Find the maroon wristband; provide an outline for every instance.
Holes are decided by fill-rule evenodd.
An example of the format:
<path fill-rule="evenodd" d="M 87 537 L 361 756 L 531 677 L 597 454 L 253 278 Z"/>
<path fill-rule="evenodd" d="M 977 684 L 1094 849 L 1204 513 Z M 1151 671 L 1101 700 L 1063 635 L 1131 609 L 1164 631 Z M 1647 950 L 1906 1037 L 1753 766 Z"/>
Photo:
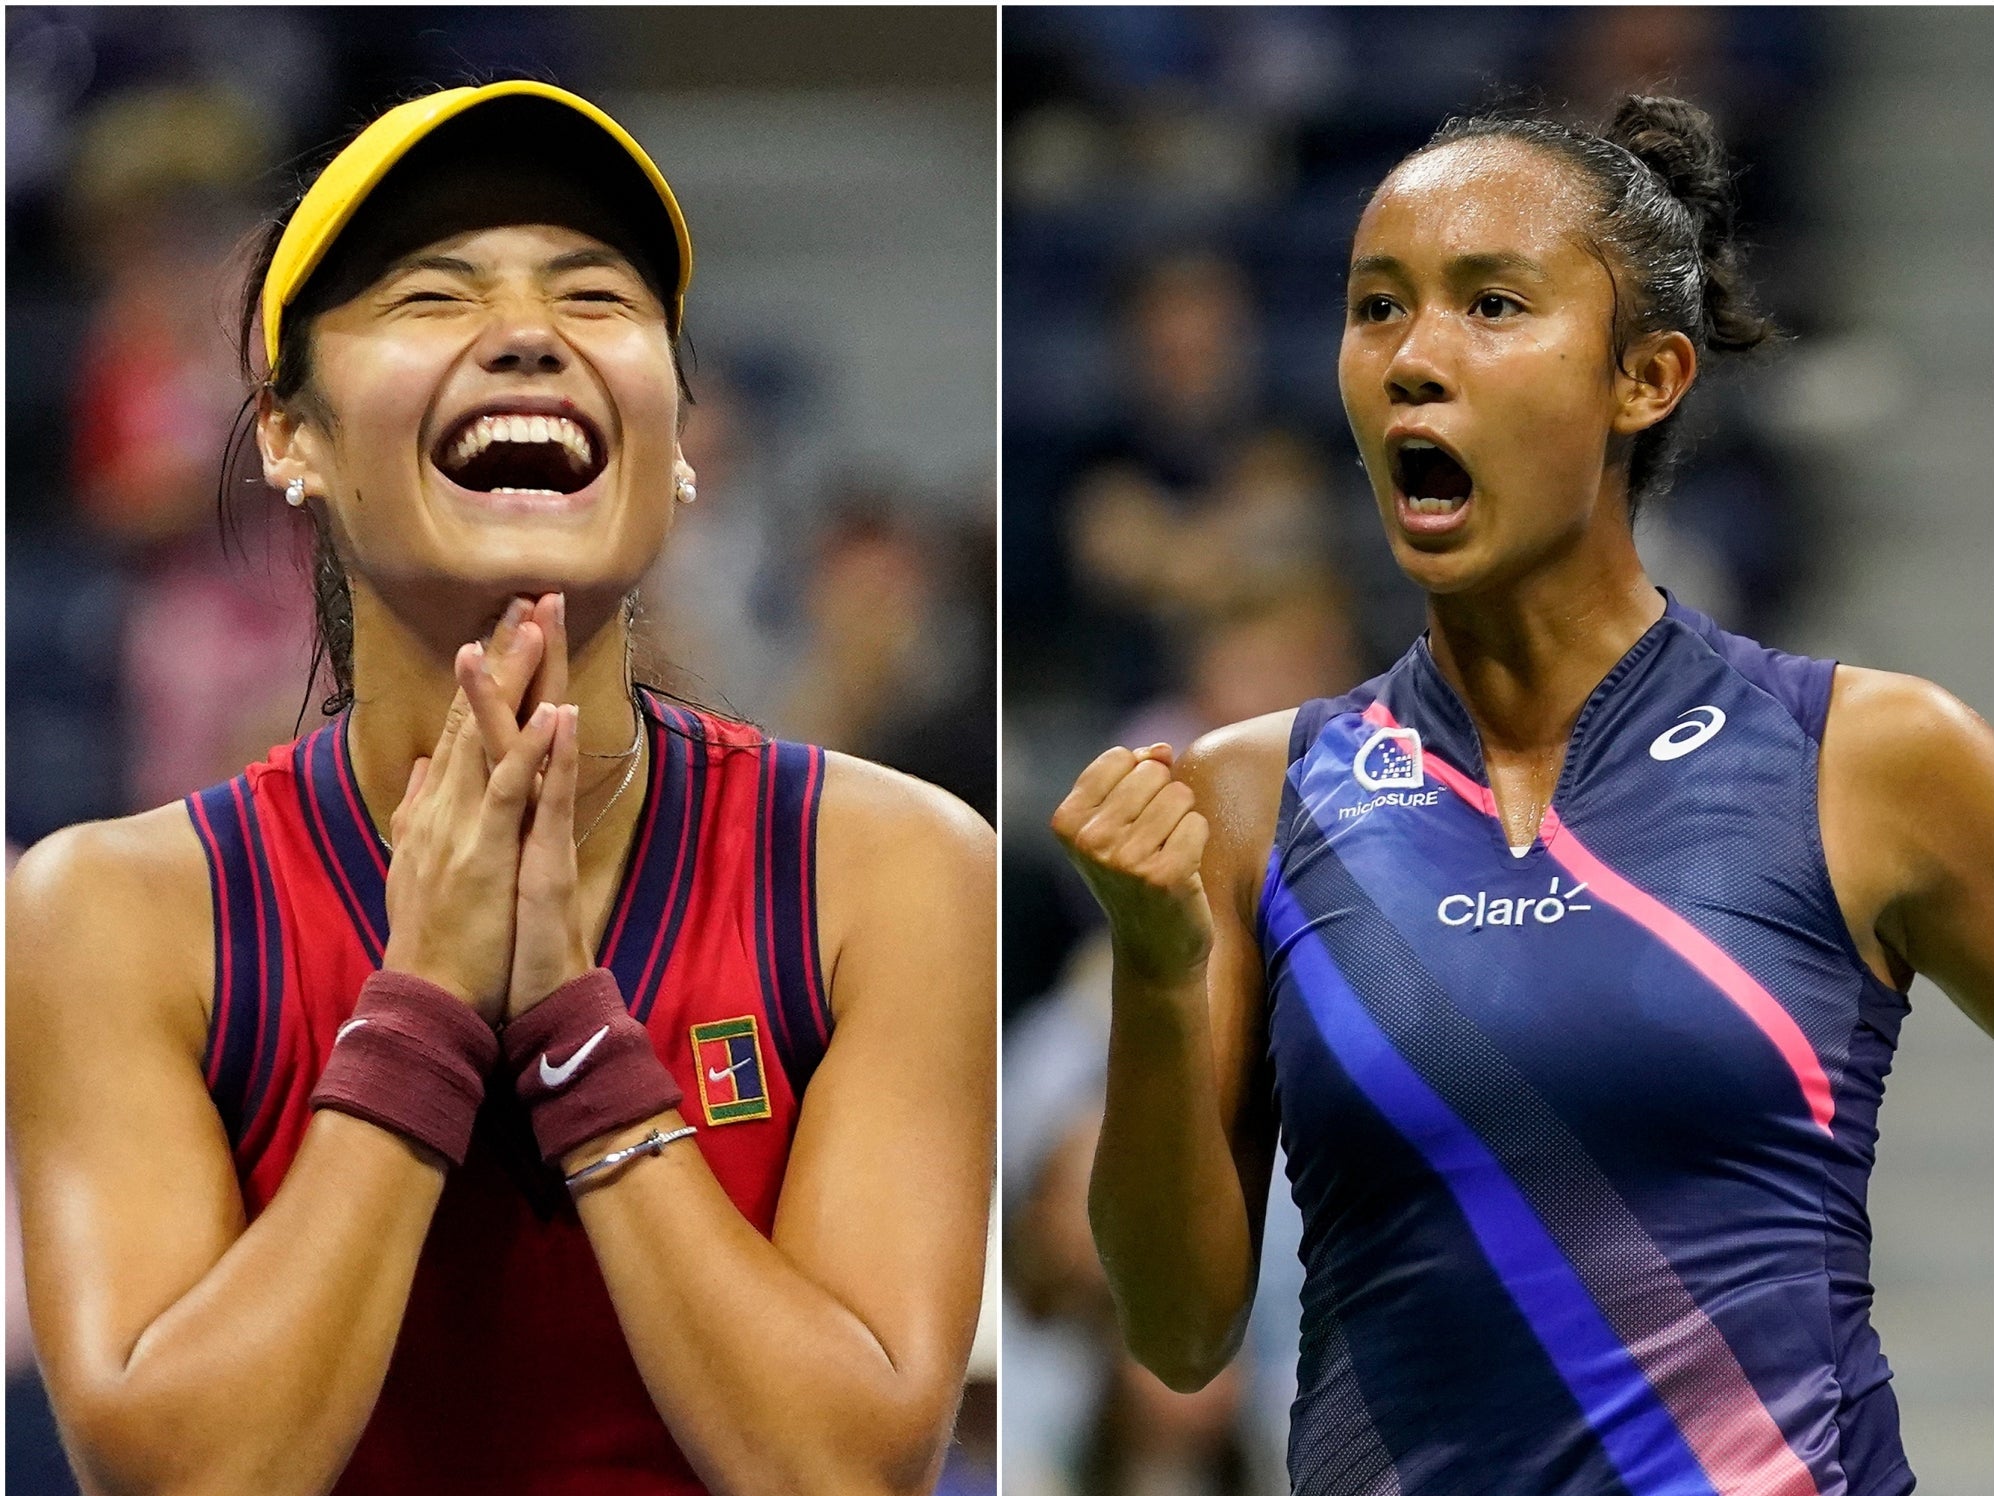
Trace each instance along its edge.
<path fill-rule="evenodd" d="M 613 973 L 598 967 L 566 983 L 503 1029 L 502 1042 L 517 1093 L 528 1111 L 544 1161 L 555 1165 L 581 1143 L 661 1113 L 681 1102 L 684 1094 L 655 1053 L 648 1029 L 628 1013 Z"/>
<path fill-rule="evenodd" d="M 347 1112 L 434 1149 L 456 1165 L 464 1161 L 489 1072 L 500 1053 L 497 1035 L 473 1009 L 442 987 L 406 972 L 377 971 L 364 982 L 353 1015 L 338 1031 L 333 1052 L 313 1092 L 310 1105 Z"/>

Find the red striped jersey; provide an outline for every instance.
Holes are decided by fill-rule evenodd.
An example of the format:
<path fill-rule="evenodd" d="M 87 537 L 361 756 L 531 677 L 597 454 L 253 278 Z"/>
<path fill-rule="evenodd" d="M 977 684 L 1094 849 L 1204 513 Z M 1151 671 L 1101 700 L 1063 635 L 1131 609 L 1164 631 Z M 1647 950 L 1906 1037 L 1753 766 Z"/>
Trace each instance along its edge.
<path fill-rule="evenodd" d="M 770 1233 L 801 1097 L 829 1042 L 831 1017 L 815 940 L 815 823 L 824 774 L 824 753 L 647 695 L 643 707 L 653 755 L 646 798 L 597 961 L 615 973 L 626 1003 L 685 1092 L 683 1110 L 720 1185 L 757 1230 Z M 541 1163 L 519 1103 L 495 1087 L 481 1111 L 468 1161 L 451 1173 L 431 1227 L 383 1391 L 337 1492 L 651 1496 L 702 1490 L 642 1385 L 584 1231 L 557 1175 Z M 343 716 L 185 803 L 207 853 L 215 915 L 215 986 L 205 1077 L 227 1130 L 250 1219 L 277 1193 L 311 1118 L 309 1096 L 388 939 L 385 892 L 388 853 L 358 792 Z"/>

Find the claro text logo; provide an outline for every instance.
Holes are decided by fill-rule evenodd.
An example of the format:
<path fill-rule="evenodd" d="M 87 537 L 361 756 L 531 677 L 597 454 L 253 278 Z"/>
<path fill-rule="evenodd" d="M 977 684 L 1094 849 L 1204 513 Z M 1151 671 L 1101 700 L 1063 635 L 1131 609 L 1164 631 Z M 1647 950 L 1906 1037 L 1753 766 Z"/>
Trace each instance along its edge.
<path fill-rule="evenodd" d="M 1592 910 L 1592 903 L 1579 901 L 1590 885 L 1582 881 L 1561 892 L 1559 876 L 1552 876 L 1547 894 L 1539 896 L 1490 898 L 1485 892 L 1450 894 L 1439 902 L 1437 913 L 1440 922 L 1450 927 L 1518 926 L 1533 922 L 1542 925 L 1555 924 L 1571 914 Z"/>

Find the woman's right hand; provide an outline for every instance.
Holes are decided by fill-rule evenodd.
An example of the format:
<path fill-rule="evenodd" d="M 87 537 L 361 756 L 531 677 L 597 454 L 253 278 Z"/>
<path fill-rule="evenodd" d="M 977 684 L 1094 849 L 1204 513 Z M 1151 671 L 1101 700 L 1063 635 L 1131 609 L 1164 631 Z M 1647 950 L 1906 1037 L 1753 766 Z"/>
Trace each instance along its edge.
<path fill-rule="evenodd" d="M 1175 983 L 1196 976 L 1210 952 L 1214 926 L 1200 871 L 1210 825 L 1196 808 L 1193 790 L 1173 775 L 1173 750 L 1165 743 L 1138 750 L 1116 747 L 1102 754 L 1083 771 L 1052 817 L 1051 827 L 1108 917 L 1117 962 L 1145 979 Z"/>
<path fill-rule="evenodd" d="M 432 757 L 417 760 L 391 824 L 393 847 L 386 894 L 390 934 L 381 965 L 435 982 L 496 1023 L 504 1007 L 512 959 L 517 881 L 523 819 L 554 738 L 556 710 L 543 702 L 487 773 L 485 750 L 470 702 L 472 692 L 490 692 L 484 646 L 469 644 L 459 651 L 454 664 L 459 686 Z M 504 657 L 494 658 L 490 672 L 512 702 L 517 702 L 538 662 L 537 633 L 530 623 L 517 626 Z"/>

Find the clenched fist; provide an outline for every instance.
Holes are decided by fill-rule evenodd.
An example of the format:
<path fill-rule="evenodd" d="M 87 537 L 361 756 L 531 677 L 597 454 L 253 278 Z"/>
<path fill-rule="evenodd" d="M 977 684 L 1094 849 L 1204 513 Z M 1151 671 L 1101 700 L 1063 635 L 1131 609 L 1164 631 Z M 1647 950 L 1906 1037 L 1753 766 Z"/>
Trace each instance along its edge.
<path fill-rule="evenodd" d="M 1083 771 L 1052 817 L 1051 827 L 1108 916 L 1117 961 L 1142 978 L 1175 983 L 1195 976 L 1212 947 L 1212 918 L 1199 869 L 1210 830 L 1189 786 L 1173 776 L 1173 749 L 1160 743 L 1137 751 L 1117 746 L 1100 755 Z"/>

